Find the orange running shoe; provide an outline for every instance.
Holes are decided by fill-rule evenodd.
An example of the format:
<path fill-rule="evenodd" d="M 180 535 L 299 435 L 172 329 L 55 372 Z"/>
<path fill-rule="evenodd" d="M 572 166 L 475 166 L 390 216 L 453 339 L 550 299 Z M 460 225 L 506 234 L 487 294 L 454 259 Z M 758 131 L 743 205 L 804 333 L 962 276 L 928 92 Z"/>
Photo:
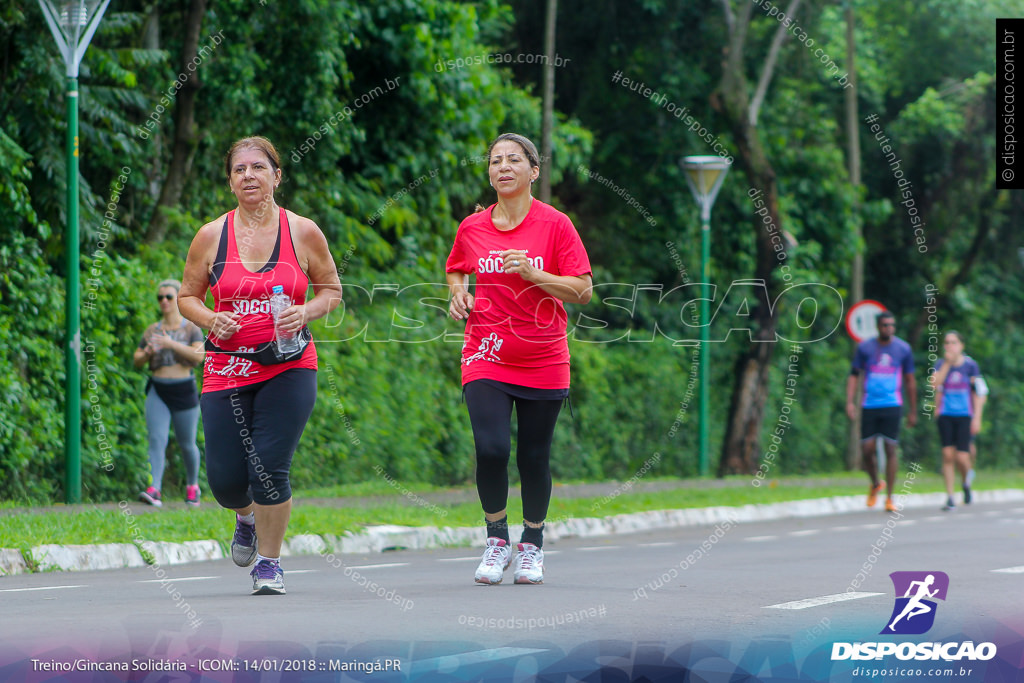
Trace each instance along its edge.
<path fill-rule="evenodd" d="M 885 505 L 885 510 L 888 512 L 894 512 L 898 511 L 897 507 L 894 503 L 891 497 L 887 497 Z"/>
<path fill-rule="evenodd" d="M 877 501 L 878 493 L 885 489 L 885 485 L 884 481 L 880 481 L 877 486 L 870 487 L 867 502 L 867 507 L 874 507 Z"/>

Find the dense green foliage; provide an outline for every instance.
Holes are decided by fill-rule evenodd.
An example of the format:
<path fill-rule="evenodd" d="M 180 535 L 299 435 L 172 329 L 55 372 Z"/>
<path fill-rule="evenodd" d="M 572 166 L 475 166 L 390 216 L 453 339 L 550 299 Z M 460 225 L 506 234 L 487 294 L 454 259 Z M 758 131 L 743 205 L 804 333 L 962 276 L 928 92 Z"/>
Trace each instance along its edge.
<path fill-rule="evenodd" d="M 542 3 L 428 0 L 251 2 L 210 0 L 198 44 L 210 47 L 197 71 L 196 138 L 181 201 L 166 211 L 169 229 L 158 241 L 146 236 L 171 156 L 173 102 L 160 104 L 177 77 L 187 4 L 134 0 L 113 3 L 82 63 L 81 100 L 82 370 L 83 483 L 88 500 L 132 498 L 147 476 L 142 395 L 145 375 L 131 368 L 131 350 L 158 312 L 151 299 L 157 281 L 180 273 L 194 230 L 234 206 L 223 176 L 223 154 L 234 139 L 254 133 L 269 136 L 281 152 L 285 177 L 278 203 L 316 220 L 329 239 L 345 288 L 345 306 L 314 326 L 320 358 L 319 400 L 292 470 L 297 488 L 374 479 L 379 466 L 398 479 L 445 485 L 472 481 L 472 439 L 459 388 L 460 326 L 444 317 L 443 265 L 456 225 L 478 203 L 492 203 L 481 156 L 496 133 L 516 129 L 540 143 L 540 66 L 486 59 L 460 67 L 449 61 L 497 54 L 536 55 L 542 52 Z M 865 226 L 866 294 L 897 311 L 901 334 L 915 345 L 923 396 L 930 343 L 923 288 L 933 282 L 943 293 L 936 329 L 959 328 L 993 388 L 982 443 L 983 463 L 1004 468 L 1020 467 L 1024 433 L 1014 417 L 1024 409 L 1024 362 L 1008 351 L 1024 343 L 1015 224 L 1024 216 L 1024 197 L 995 191 L 991 18 L 1011 15 L 1008 2 L 857 0 L 860 119 L 875 114 L 896 149 L 926 222 L 927 252 L 920 252 L 892 172 L 866 122 L 860 127 L 865 185 L 856 189 L 848 181 L 842 87 L 809 48 L 791 37 L 784 45 L 760 115 L 761 137 L 777 172 L 784 228 L 798 244 L 786 254 L 793 284 L 819 285 L 817 319 L 801 333 L 792 301 L 780 307 L 780 330 L 807 335 L 797 366 L 797 398 L 779 455 L 770 465 L 779 472 L 833 471 L 844 466 L 847 434 L 843 390 L 852 346 L 839 322 L 848 306 L 855 223 Z M 611 81 L 617 71 L 660 92 L 733 147 L 711 104 L 725 32 L 720 2 L 560 0 L 557 52 L 569 60 L 557 69 L 552 203 L 572 216 L 588 248 L 599 288 L 589 307 L 571 307 L 574 415 L 561 418 L 552 459 L 556 478 L 629 478 L 657 453 L 656 473 L 683 477 L 697 474 L 695 361 L 691 347 L 671 342 L 698 337 L 690 312 L 670 290 L 700 280 L 698 215 L 678 163 L 681 156 L 714 152 L 665 107 Z M 0 0 L 0 230 L 0 500 L 57 500 L 63 487 L 64 145 L 63 69 L 36 3 Z M 712 454 L 722 437 L 736 359 L 745 344 L 743 308 L 728 284 L 753 273 L 752 187 L 738 170 L 728 177 L 713 214 L 711 280 L 717 287 L 710 357 Z M 798 22 L 845 71 L 844 18 L 838 5 L 814 6 Z M 766 453 L 779 420 L 791 348 L 782 342 L 777 351 L 761 446 Z M 763 59 L 778 23 L 755 7 L 746 57 L 754 68 Z M 905 439 L 906 456 L 936 466 L 938 439 L 925 418 Z M 168 496 L 178 496 L 182 466 L 173 456 L 166 477 Z"/>

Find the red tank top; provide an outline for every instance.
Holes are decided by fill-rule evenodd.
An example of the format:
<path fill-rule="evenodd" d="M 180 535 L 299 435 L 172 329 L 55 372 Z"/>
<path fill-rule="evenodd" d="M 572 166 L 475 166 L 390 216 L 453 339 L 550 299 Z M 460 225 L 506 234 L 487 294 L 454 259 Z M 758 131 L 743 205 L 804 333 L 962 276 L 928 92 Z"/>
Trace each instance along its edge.
<path fill-rule="evenodd" d="M 249 270 L 241 260 L 237 244 L 234 223 L 234 209 L 227 214 L 224 230 L 226 234 L 226 254 L 223 264 L 215 264 L 215 268 L 222 269 L 209 290 L 214 294 L 214 312 L 231 311 L 239 314 L 241 329 L 226 341 L 210 337 L 216 345 L 227 351 L 252 350 L 272 340 L 275 335 L 269 301 L 273 286 L 282 284 L 284 292 L 297 304 L 304 304 L 310 280 L 298 263 L 286 213 L 282 207 L 279 220 L 279 254 L 277 260 L 264 264 L 247 264 L 263 266 L 257 271 Z M 298 360 L 264 366 L 251 360 L 225 354 L 207 351 L 204 369 L 203 392 L 217 391 L 262 382 L 292 368 L 317 369 L 317 354 L 312 341 Z M 245 229 L 241 229 L 243 245 L 246 238 Z"/>

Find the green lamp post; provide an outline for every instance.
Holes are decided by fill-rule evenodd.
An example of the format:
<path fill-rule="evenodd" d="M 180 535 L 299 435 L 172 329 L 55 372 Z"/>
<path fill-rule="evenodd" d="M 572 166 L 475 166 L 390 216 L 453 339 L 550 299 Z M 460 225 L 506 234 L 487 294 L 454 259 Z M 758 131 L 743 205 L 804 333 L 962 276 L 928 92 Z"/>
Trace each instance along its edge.
<path fill-rule="evenodd" d="M 708 265 L 710 257 L 710 221 L 711 209 L 732 162 L 717 156 L 687 156 L 682 159 L 681 164 L 685 172 L 687 182 L 701 210 L 701 280 L 702 284 L 699 382 L 700 386 L 699 402 L 700 406 L 699 423 L 699 474 L 705 477 L 708 473 L 709 462 L 708 443 L 708 391 L 709 333 L 710 322 L 709 313 L 709 288 Z"/>
<path fill-rule="evenodd" d="M 67 223 L 65 234 L 67 277 L 66 283 L 65 394 L 65 503 L 76 503 L 81 501 L 80 418 L 80 371 L 81 361 L 79 296 L 78 155 L 78 77 L 81 60 L 110 0 L 85 0 L 58 2 L 51 0 L 38 0 L 40 6 L 66 65 L 67 143 L 67 174 L 66 183 Z"/>

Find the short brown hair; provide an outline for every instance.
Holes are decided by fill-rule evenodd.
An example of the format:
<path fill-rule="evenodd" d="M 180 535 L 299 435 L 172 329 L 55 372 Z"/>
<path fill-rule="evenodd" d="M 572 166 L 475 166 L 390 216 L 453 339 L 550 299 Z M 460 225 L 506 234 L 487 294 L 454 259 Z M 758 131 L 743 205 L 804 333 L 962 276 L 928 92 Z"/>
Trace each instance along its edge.
<path fill-rule="evenodd" d="M 250 136 L 238 140 L 232 144 L 227 153 L 225 159 L 225 170 L 227 176 L 230 180 L 233 155 L 239 150 L 247 148 L 252 148 L 263 152 L 268 158 L 275 172 L 280 169 L 280 158 L 276 149 L 268 138 L 261 136 Z"/>
<path fill-rule="evenodd" d="M 499 142 L 506 140 L 512 141 L 516 143 L 522 148 L 528 159 L 530 166 L 540 168 L 540 158 L 534 143 L 524 136 L 516 133 L 504 133 L 495 138 L 488 148 L 488 162 L 490 161 L 490 157 L 494 146 Z"/>

